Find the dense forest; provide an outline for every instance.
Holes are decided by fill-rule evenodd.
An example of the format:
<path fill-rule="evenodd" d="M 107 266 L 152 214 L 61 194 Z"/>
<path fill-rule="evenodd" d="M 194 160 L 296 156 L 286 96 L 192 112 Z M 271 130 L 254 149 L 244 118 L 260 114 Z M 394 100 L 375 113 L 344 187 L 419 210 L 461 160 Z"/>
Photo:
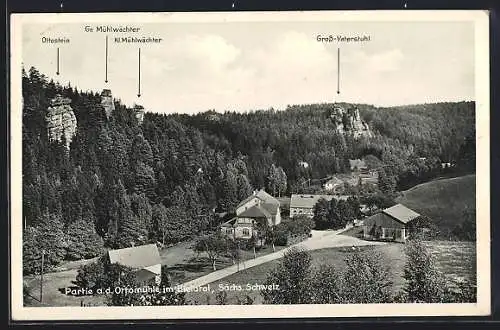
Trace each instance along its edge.
<path fill-rule="evenodd" d="M 356 138 L 349 134 L 338 133 L 331 118 L 332 104 L 289 105 L 286 110 L 258 110 L 244 113 L 208 111 L 194 115 L 146 113 L 142 124 L 138 123 L 132 110 L 117 100 L 111 117 L 107 118 L 98 93 L 81 91 L 72 86 L 60 86 L 32 67 L 28 72 L 23 71 L 23 126 L 22 130 L 23 166 L 23 204 L 25 273 L 34 272 L 41 249 L 46 249 L 47 266 L 55 265 L 64 259 L 77 259 L 96 256 L 103 247 L 117 248 L 151 242 L 176 243 L 211 227 L 218 212 L 232 212 L 236 204 L 256 189 L 265 188 L 271 193 L 282 196 L 301 191 L 304 180 L 321 178 L 349 170 L 349 159 L 366 158 L 379 171 L 380 189 L 387 193 L 407 188 L 428 178 L 445 162 L 455 164 L 464 171 L 474 172 L 475 159 L 474 102 L 428 104 L 386 108 L 379 108 L 367 105 L 339 104 L 346 108 L 357 107 L 373 132 L 373 136 Z M 69 98 L 77 121 L 77 131 L 68 149 L 65 142 L 48 142 L 45 118 L 50 101 L 57 93 Z"/>

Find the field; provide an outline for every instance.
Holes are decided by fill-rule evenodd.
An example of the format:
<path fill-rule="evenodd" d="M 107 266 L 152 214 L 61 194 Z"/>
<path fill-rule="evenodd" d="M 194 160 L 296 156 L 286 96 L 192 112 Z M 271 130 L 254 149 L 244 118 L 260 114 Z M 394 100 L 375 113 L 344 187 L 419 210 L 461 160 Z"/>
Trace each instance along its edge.
<path fill-rule="evenodd" d="M 28 306 L 79 306 L 83 304 L 93 306 L 100 306 L 105 304 L 105 297 L 96 295 L 94 296 L 73 296 L 64 294 L 64 289 L 74 286 L 74 282 L 79 267 L 84 264 L 95 261 L 95 259 L 68 262 L 58 267 L 52 272 L 44 274 L 43 297 L 42 302 L 39 301 L 40 289 L 40 276 L 25 276 L 24 281 L 30 291 L 32 298 L 26 299 L 25 304 Z M 169 265 L 168 269 L 173 285 L 180 284 L 207 274 L 213 271 L 210 261 L 206 258 L 204 253 L 198 254 L 192 248 L 194 241 L 186 241 L 167 248 L 160 251 L 161 260 L 163 265 Z M 215 263 L 218 270 L 232 265 L 231 259 L 226 257 L 222 257 Z M 241 250 L 241 260 L 248 260 L 254 258 L 253 251 L 245 251 Z M 273 252 L 272 247 L 265 247 L 255 252 L 257 257 Z M 276 252 L 284 248 L 276 246 Z"/>
<path fill-rule="evenodd" d="M 396 202 L 401 203 L 417 212 L 430 218 L 442 229 L 451 229 L 463 219 L 463 213 L 465 209 L 475 209 L 476 205 L 475 200 L 475 185 L 476 175 L 466 175 L 466 176 L 436 180 L 418 185 L 408 190 L 403 192 L 401 196 L 396 199 Z"/>
<path fill-rule="evenodd" d="M 161 252 L 162 264 L 168 265 L 168 270 L 171 277 L 172 285 L 180 284 L 202 276 L 212 272 L 212 265 L 204 253 L 197 254 L 192 248 L 194 241 L 180 243 L 170 248 L 165 249 Z M 216 268 L 219 269 L 225 268 L 233 265 L 232 260 L 227 257 L 221 257 L 216 263 Z M 256 251 L 256 258 L 273 252 L 272 247 L 266 246 Z M 242 261 L 254 258 L 253 250 L 241 250 L 241 259 Z M 285 247 L 277 246 L 275 248 L 277 252 Z"/>
<path fill-rule="evenodd" d="M 468 242 L 428 241 L 426 244 L 436 259 L 437 268 L 449 279 L 460 279 L 467 278 L 475 280 L 476 274 L 476 256 L 474 243 Z M 248 284 L 262 284 L 270 271 L 276 267 L 280 260 L 275 260 L 240 272 L 210 284 L 213 293 L 190 293 L 186 294 L 187 299 L 198 304 L 215 304 L 219 285 L 240 285 L 244 287 Z M 392 292 L 394 293 L 402 289 L 404 284 L 403 273 L 405 261 L 404 244 L 394 243 L 383 244 L 385 245 L 358 247 L 362 251 L 372 250 L 381 253 L 383 264 L 387 267 L 392 283 Z M 322 264 L 330 264 L 340 270 L 345 266 L 344 258 L 353 251 L 349 248 L 329 248 L 310 252 L 313 258 L 313 267 Z M 262 303 L 262 298 L 259 291 L 227 291 L 227 304 L 238 304 L 238 297 L 242 302 L 247 294 L 257 303 Z"/>

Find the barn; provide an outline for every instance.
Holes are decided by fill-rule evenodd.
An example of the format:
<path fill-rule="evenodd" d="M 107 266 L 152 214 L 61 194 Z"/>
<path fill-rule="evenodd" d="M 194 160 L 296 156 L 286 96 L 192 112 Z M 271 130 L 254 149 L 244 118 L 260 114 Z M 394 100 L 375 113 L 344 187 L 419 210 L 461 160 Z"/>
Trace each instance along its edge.
<path fill-rule="evenodd" d="M 363 227 L 363 236 L 365 239 L 380 240 L 390 240 L 404 243 L 410 234 L 410 223 L 415 220 L 421 217 L 421 215 L 401 204 L 397 204 L 389 208 L 385 209 L 378 213 L 364 220 Z"/>

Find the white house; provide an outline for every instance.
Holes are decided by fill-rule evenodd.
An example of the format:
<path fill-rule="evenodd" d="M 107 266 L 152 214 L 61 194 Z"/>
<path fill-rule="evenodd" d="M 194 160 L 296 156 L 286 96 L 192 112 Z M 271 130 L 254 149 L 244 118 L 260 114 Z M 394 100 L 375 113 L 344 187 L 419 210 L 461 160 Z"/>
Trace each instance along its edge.
<path fill-rule="evenodd" d="M 251 238 L 259 228 L 262 228 L 275 226 L 281 223 L 281 219 L 280 204 L 278 200 L 263 190 L 255 191 L 255 192 L 237 205 L 236 210 L 236 217 L 221 225 L 221 229 L 222 233 L 234 238 Z"/>

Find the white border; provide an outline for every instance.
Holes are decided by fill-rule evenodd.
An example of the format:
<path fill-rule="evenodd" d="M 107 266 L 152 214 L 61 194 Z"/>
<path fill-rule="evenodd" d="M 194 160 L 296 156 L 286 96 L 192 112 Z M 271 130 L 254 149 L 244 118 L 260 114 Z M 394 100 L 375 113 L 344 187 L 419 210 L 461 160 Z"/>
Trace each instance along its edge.
<path fill-rule="evenodd" d="M 489 315 L 491 311 L 490 288 L 490 253 L 489 134 L 489 19 L 487 11 L 346 11 L 342 12 L 324 11 L 298 12 L 221 12 L 199 13 L 114 13 L 68 14 L 64 13 L 50 14 L 11 14 L 11 123 L 10 147 L 11 183 L 11 307 L 13 320 L 97 320 L 142 319 L 273 318 L 421 316 L 460 316 Z M 416 21 L 424 22 L 469 21 L 475 24 L 475 55 L 476 117 L 476 160 L 477 254 L 477 268 L 478 302 L 474 304 L 401 304 L 299 305 L 255 305 L 136 307 L 23 307 L 22 288 L 22 144 L 22 134 L 21 77 L 20 72 L 22 60 L 22 26 L 27 23 L 82 23 L 96 22 L 134 24 L 139 23 L 238 22 L 323 21 L 407 22 Z"/>

